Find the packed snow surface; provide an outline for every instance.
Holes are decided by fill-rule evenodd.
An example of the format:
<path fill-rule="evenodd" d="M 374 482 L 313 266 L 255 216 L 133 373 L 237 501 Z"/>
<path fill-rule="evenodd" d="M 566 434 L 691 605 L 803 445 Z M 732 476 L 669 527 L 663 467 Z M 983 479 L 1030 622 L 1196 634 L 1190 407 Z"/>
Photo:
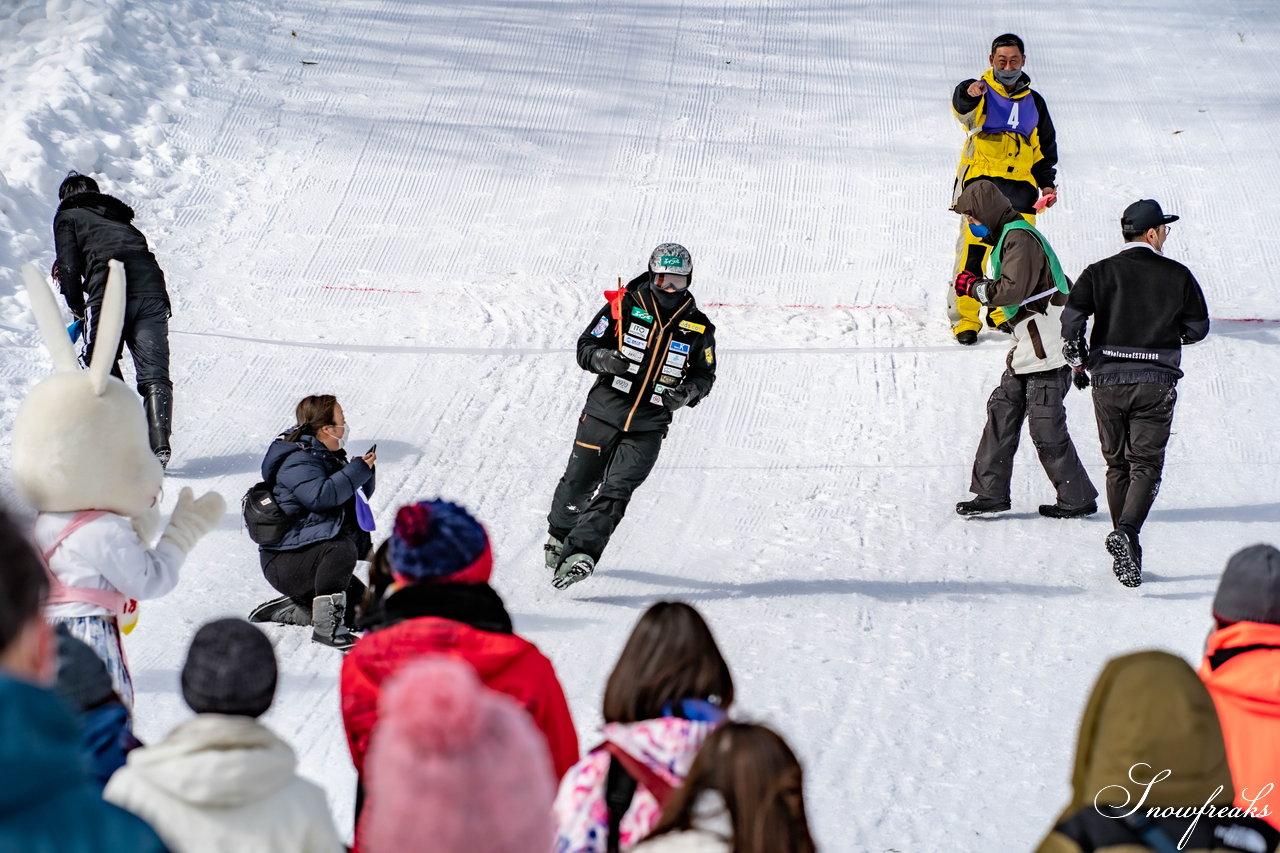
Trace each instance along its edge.
<path fill-rule="evenodd" d="M 522 631 L 555 661 L 586 748 L 598 742 L 604 680 L 635 618 L 655 599 L 681 598 L 705 612 L 730 661 L 740 691 L 735 713 L 777 726 L 803 758 L 811 824 L 824 851 L 1023 850 L 1035 845 L 1066 800 L 1078 714 L 1104 660 L 1122 652 L 1155 646 L 1198 660 L 1218 575 L 1231 552 L 1258 541 L 1280 542 L 1277 257 L 1270 201 L 1280 189 L 1280 12 L 1270 0 L 959 4 L 946 0 L 786 4 L 606 0 L 462 3 L 205 0 L 13 0 L 0 18 L 0 226 L 0 445 L 26 389 L 52 371 L 20 289 L 19 264 L 50 266 L 56 187 L 68 168 L 90 173 L 134 207 L 170 280 L 177 417 L 166 507 L 184 484 L 239 499 L 301 395 L 336 392 L 354 427 L 352 449 L 379 444 L 378 522 L 385 531 L 400 503 L 440 495 L 465 503 L 488 525 L 497 558 L 496 582 Z M 1011 29 L 1026 38 L 1029 71 L 1059 130 L 1061 203 L 1040 219 L 1070 275 L 1119 247 L 1118 214 L 1132 200 L 1153 196 L 1180 217 L 1166 248 L 1200 278 L 1215 322 L 1209 340 L 1187 351 L 1163 488 L 1144 534 L 1146 583 L 1122 589 L 1103 549 L 1107 517 L 1052 522 L 1035 511 L 1054 496 L 1027 440 L 1016 465 L 1013 511 L 992 519 L 957 518 L 990 391 L 1001 371 L 1007 341 L 990 332 L 972 349 L 952 344 L 943 315 L 958 219 L 947 210 L 962 134 L 947 105 L 954 83 L 982 72 L 992 36 Z M 572 345 L 608 287 L 639 272 L 653 245 L 674 239 L 693 251 L 696 296 L 718 326 L 719 381 L 704 405 L 678 413 L 656 470 L 637 495 L 594 578 L 558 594 L 541 564 L 544 519 L 590 378 L 574 364 Z M 194 552 L 177 592 L 146 605 L 127 646 L 138 688 L 137 729 L 152 741 L 186 716 L 176 677 L 194 628 L 272 596 L 234 511 Z M 268 721 L 297 748 L 303 773 L 326 786 L 340 826 L 349 829 L 355 782 L 339 720 L 337 652 L 311 644 L 305 630 L 271 627 L 284 674 Z M 1070 394 L 1070 428 L 1096 485 L 1105 479 L 1088 395 Z"/>

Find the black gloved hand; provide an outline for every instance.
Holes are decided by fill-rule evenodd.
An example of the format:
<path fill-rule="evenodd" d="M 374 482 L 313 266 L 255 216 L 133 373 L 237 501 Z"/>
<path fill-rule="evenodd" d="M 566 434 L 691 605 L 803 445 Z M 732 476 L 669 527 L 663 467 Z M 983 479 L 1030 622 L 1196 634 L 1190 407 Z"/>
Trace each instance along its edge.
<path fill-rule="evenodd" d="M 688 404 L 697 395 L 697 389 L 691 384 L 682 384 L 671 388 L 662 394 L 662 403 L 667 410 L 672 412 Z"/>
<path fill-rule="evenodd" d="M 1064 341 L 1062 351 L 1064 357 L 1068 365 L 1074 368 L 1083 366 L 1087 358 L 1087 346 L 1084 341 L 1082 336 L 1076 339 Z"/>
<path fill-rule="evenodd" d="M 631 362 L 621 352 L 611 349 L 599 348 L 592 353 L 589 360 L 592 370 L 597 373 L 621 376 L 626 375 Z"/>
<path fill-rule="evenodd" d="M 1084 366 L 1073 367 L 1072 381 L 1075 387 L 1080 390 L 1085 390 L 1090 387 L 1091 383 L 1090 378 Z"/>

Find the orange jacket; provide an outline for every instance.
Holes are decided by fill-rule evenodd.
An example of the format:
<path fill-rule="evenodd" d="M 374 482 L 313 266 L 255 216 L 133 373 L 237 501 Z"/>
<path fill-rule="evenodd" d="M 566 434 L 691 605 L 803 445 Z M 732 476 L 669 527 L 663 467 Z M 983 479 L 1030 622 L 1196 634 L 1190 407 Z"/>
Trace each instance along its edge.
<path fill-rule="evenodd" d="M 1198 672 L 1213 698 L 1220 720 L 1236 794 L 1235 805 L 1242 809 L 1255 805 L 1255 814 L 1280 829 L 1280 625 L 1240 622 L 1212 633 L 1207 640 L 1205 658 Z M 1272 787 L 1264 796 L 1258 795 L 1269 783 Z"/>

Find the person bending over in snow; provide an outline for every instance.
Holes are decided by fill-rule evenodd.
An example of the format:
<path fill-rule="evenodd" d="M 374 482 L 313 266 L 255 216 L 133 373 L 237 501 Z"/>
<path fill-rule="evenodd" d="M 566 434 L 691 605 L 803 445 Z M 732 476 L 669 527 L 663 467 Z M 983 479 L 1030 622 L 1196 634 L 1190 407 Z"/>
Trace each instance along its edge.
<path fill-rule="evenodd" d="M 710 393 L 715 378 L 714 325 L 698 308 L 688 289 L 692 280 L 692 259 L 684 246 L 668 243 L 657 246 L 650 257 L 649 270 L 618 290 L 605 293 L 610 302 L 598 311 L 577 342 L 577 361 L 583 369 L 600 375 L 591 389 L 579 421 L 567 469 L 556 487 L 548 519 L 548 539 L 544 547 L 547 568 L 554 571 L 553 585 L 561 590 L 591 575 L 634 492 L 646 479 L 655 463 L 675 409 L 696 405 Z"/>
<path fill-rule="evenodd" d="M 147 417 L 151 450 L 165 467 L 169 464 L 173 400 L 173 388 L 169 373 L 168 323 L 171 313 L 164 273 L 149 248 L 145 235 L 133 223 L 134 211 L 119 199 L 101 193 L 94 178 L 71 171 L 59 187 L 59 205 L 53 225 L 57 259 L 52 274 L 74 318 L 83 321 L 85 345 L 83 363 L 90 363 L 99 334 L 99 318 L 107 280 L 108 262 L 114 259 L 123 263 L 128 283 L 123 336 L 114 353 L 112 375 L 122 378 L 118 361 L 127 343 L 134 363 L 138 393 L 142 396 Z"/>

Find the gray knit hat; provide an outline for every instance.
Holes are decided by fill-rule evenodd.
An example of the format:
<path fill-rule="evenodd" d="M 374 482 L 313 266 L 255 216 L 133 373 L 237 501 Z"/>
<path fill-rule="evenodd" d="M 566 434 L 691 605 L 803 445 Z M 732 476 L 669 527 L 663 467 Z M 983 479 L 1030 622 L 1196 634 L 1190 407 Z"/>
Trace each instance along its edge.
<path fill-rule="evenodd" d="M 101 706 L 116 696 L 106 665 L 91 647 L 70 633 L 65 624 L 58 624 L 55 629 L 57 650 L 57 674 L 54 689 L 78 714 Z"/>
<path fill-rule="evenodd" d="M 277 680 L 277 665 L 271 642 L 262 631 L 243 619 L 227 618 L 208 623 L 198 630 L 192 641 L 181 676 L 182 691 L 185 701 L 197 713 L 213 713 L 258 717 L 268 709 L 273 701 Z"/>
<path fill-rule="evenodd" d="M 1214 599 L 1212 611 L 1215 618 L 1223 623 L 1254 622 L 1280 625 L 1280 551 L 1271 545 L 1257 544 L 1246 548 L 1233 555 L 1228 562 Z"/>

